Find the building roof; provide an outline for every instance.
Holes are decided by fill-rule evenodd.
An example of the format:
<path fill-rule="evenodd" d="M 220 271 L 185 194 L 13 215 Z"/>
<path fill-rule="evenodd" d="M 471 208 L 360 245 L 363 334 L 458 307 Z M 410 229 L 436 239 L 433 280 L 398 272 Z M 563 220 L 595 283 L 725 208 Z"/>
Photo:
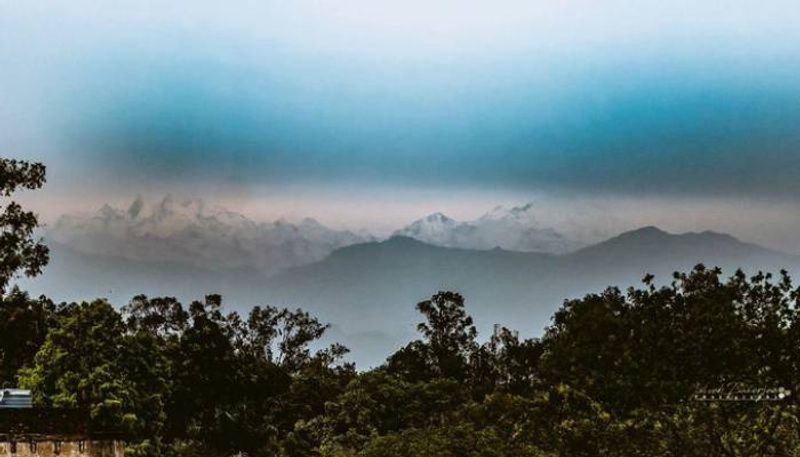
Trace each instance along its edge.
<path fill-rule="evenodd" d="M 0 408 L 6 409 L 19 408 L 32 408 L 32 396 L 30 390 L 11 388 L 0 389 Z"/>

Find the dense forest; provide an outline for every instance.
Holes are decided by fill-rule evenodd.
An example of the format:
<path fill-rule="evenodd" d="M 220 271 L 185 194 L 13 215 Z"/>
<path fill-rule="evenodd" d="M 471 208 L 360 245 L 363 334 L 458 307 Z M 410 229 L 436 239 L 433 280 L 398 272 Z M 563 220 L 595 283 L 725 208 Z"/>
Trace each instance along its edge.
<path fill-rule="evenodd" d="M 800 455 L 800 416 L 794 394 L 800 373 L 800 293 L 786 273 L 723 276 L 719 269 L 698 266 L 689 272 L 675 274 L 670 285 L 657 288 L 653 276 L 644 277 L 642 286 L 623 291 L 613 287 L 562 304 L 542 337 L 521 340 L 513 329 L 500 329 L 492 335 L 478 335 L 463 296 L 443 290 L 415 306 L 419 312 L 418 338 L 389 356 L 382 366 L 365 372 L 342 360 L 348 349 L 338 344 L 322 348 L 319 341 L 329 327 L 304 311 L 257 305 L 246 315 L 226 313 L 220 295 L 184 305 L 173 298 L 137 296 L 119 310 L 104 300 L 57 304 L 45 297 L 34 298 L 11 285 L 15 276 L 41 274 L 48 260 L 48 249 L 35 239 L 36 215 L 7 200 L 0 215 L 0 383 L 32 388 L 36 406 L 84 410 L 95 426 L 123 431 L 129 438 L 129 455 L 168 456 L 591 456 L 606 455 L 749 456 Z M 43 165 L 9 160 L 0 161 L 0 191 L 8 200 L 15 190 L 41 188 L 45 177 Z M 738 398 L 713 395 L 731 387 L 766 393 L 782 387 L 791 392 L 786 398 Z"/>

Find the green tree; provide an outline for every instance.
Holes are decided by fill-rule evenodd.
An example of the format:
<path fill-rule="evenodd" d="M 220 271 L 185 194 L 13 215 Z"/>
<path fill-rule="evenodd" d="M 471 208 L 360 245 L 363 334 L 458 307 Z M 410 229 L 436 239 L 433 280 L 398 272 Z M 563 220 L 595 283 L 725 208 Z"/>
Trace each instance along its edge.
<path fill-rule="evenodd" d="M 552 457 L 556 454 L 547 453 L 533 445 L 513 441 L 493 427 L 478 429 L 471 423 L 467 422 L 449 426 L 421 429 L 412 428 L 399 433 L 373 438 L 357 456 L 363 457 L 459 457 L 463 456 L 482 457 Z"/>
<path fill-rule="evenodd" d="M 341 448 L 359 450 L 373 437 L 401 432 L 406 429 L 417 428 L 446 423 L 448 417 L 456 411 L 467 399 L 465 390 L 461 384 L 451 379 L 438 379 L 430 381 L 410 382 L 380 371 L 376 371 L 362 374 L 348 385 L 345 391 L 338 398 L 327 405 L 325 418 L 323 424 L 323 446 L 329 449 Z"/>
<path fill-rule="evenodd" d="M 146 334 L 157 342 L 167 361 L 170 391 L 166 399 L 167 422 L 163 439 L 171 453 L 182 455 L 229 455 L 240 453 L 251 455 L 306 455 L 317 444 L 301 424 L 323 414 L 326 403 L 336 398 L 354 375 L 353 366 L 337 364 L 347 349 L 335 344 L 318 350 L 310 349 L 324 334 L 328 327 L 306 312 L 270 307 L 254 307 L 245 320 L 237 313 L 224 313 L 221 297 L 211 294 L 202 302 L 192 302 L 187 310 L 174 298 L 151 298 L 137 295 L 123 310 L 129 332 Z"/>
<path fill-rule="evenodd" d="M 539 380 L 538 367 L 544 348 L 540 341 L 536 339 L 520 339 L 517 332 L 504 327 L 497 330 L 489 340 L 471 354 L 469 362 L 470 373 L 469 380 L 473 392 L 473 396 L 478 400 L 491 393 L 501 392 L 525 395 L 531 392 Z"/>
<path fill-rule="evenodd" d="M 796 348 L 799 341 L 798 291 L 792 288 L 788 275 L 783 274 L 778 282 L 773 282 L 771 275 L 760 273 L 748 279 L 741 271 L 724 281 L 719 270 L 699 266 L 688 274 L 676 274 L 670 286 L 656 288 L 649 276 L 643 289 L 630 288 L 626 295 L 614 288 L 576 300 L 567 301 L 554 317 L 552 326 L 543 340 L 545 354 L 540 365 L 541 373 L 549 383 L 564 382 L 579 388 L 618 411 L 628 411 L 638 408 L 653 408 L 688 400 L 698 388 L 732 382 L 741 382 L 763 386 L 783 386 L 794 389 L 800 365 Z"/>
<path fill-rule="evenodd" d="M 35 355 L 44 341 L 49 330 L 54 324 L 54 315 L 55 307 L 51 301 L 43 297 L 38 299 L 31 299 L 28 294 L 17 289 L 14 289 L 0 299 L 0 388 L 4 385 L 14 385 L 16 381 L 16 375 L 19 369 L 30 365 L 33 361 Z"/>
<path fill-rule="evenodd" d="M 233 445 L 233 438 L 225 433 L 228 416 L 240 393 L 238 384 L 241 378 L 241 373 L 233 343 L 233 333 L 222 311 L 220 296 L 211 295 L 203 302 L 193 302 L 189 307 L 187 324 L 178 341 L 176 350 L 171 361 L 172 390 L 167 407 L 169 420 L 168 431 L 171 440 L 180 439 L 202 444 L 210 455 L 224 455 Z"/>
<path fill-rule="evenodd" d="M 58 310 L 58 324 L 49 332 L 44 343 L 36 355 L 32 367 L 21 370 L 20 379 L 22 385 L 33 390 L 35 403 L 40 407 L 72 408 L 87 411 L 94 427 L 124 432 L 134 440 L 133 453 L 153 454 L 158 452 L 160 433 L 165 419 L 164 400 L 168 385 L 166 377 L 166 361 L 162 358 L 157 342 L 144 333 L 128 333 L 119 313 L 106 301 L 98 301 L 64 305 Z"/>
<path fill-rule="evenodd" d="M 23 210 L 22 206 L 9 198 L 19 189 L 36 189 L 41 187 L 45 180 L 45 167 L 41 164 L 0 158 L 0 252 L 0 386 L 15 383 L 17 370 L 31 363 L 34 355 L 43 341 L 49 327 L 52 304 L 45 299 L 34 300 L 15 287 L 9 291 L 9 284 L 19 272 L 32 277 L 39 274 L 48 261 L 48 250 L 41 241 L 34 238 L 34 231 L 38 225 L 37 216 L 32 212 Z"/>
<path fill-rule="evenodd" d="M 4 295 L 10 282 L 18 271 L 22 271 L 25 275 L 32 276 L 39 274 L 48 261 L 48 249 L 41 241 L 34 238 L 34 231 L 38 225 L 37 216 L 32 212 L 26 211 L 17 203 L 8 199 L 17 189 L 38 189 L 45 183 L 45 168 L 43 164 L 0 158 L 0 196 L 4 197 L 0 211 L 0 296 Z"/>
<path fill-rule="evenodd" d="M 478 347 L 476 340 L 477 332 L 471 317 L 466 314 L 463 296 L 453 292 L 439 292 L 427 300 L 419 303 L 416 308 L 425 318 L 425 322 L 420 323 L 417 328 L 424 339 L 412 342 L 390 357 L 387 363 L 388 371 L 410 380 L 428 380 L 438 376 L 462 381 L 467 379 L 469 372 L 469 358 Z"/>
<path fill-rule="evenodd" d="M 311 346 L 317 344 L 329 327 L 302 310 L 281 309 L 267 306 L 253 308 L 246 322 L 238 322 L 237 315 L 231 315 L 236 329 L 237 351 L 240 355 L 245 376 L 239 386 L 243 396 L 234 415 L 240 437 L 242 430 L 250 430 L 249 453 L 294 455 L 307 456 L 319 444 L 316 436 L 307 429 L 306 424 L 325 413 L 326 404 L 336 399 L 355 375 L 353 365 L 339 363 L 348 350 L 337 343 L 313 351 Z"/>
<path fill-rule="evenodd" d="M 798 449 L 796 398 L 777 403 L 761 402 L 706 403 L 691 400 L 698 389 L 738 383 L 744 388 L 758 389 L 782 386 L 797 392 L 800 292 L 792 286 L 789 276 L 784 271 L 776 281 L 771 274 L 759 273 L 750 277 L 739 271 L 724 280 L 719 269 L 707 269 L 700 265 L 688 273 L 675 273 L 671 285 L 657 288 L 651 275 L 645 278 L 645 288 L 630 288 L 625 295 L 615 288 L 565 303 L 555 316 L 551 327 L 542 341 L 544 351 L 538 371 L 546 384 L 567 383 L 594 400 L 611 414 L 610 430 L 615 438 L 604 445 L 605 453 L 614 450 L 622 455 L 698 455 L 740 456 L 795 455 Z"/>

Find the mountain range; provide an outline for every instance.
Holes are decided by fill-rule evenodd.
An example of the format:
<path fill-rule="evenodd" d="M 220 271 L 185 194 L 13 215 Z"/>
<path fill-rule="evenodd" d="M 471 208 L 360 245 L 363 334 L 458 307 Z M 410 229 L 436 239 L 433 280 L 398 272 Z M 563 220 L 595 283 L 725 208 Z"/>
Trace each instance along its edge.
<path fill-rule="evenodd" d="M 564 253 L 579 248 L 581 244 L 566 237 L 552 228 L 544 226 L 536 219 L 534 204 L 529 203 L 525 205 L 509 208 L 499 206 L 475 220 L 460 222 L 450 218 L 441 213 L 435 213 L 413 222 L 407 226 L 394 232 L 394 236 L 404 236 L 416 239 L 427 243 L 445 247 L 454 247 L 470 249 L 491 249 L 497 247 L 509 250 L 526 252 Z"/>
<path fill-rule="evenodd" d="M 257 222 L 239 213 L 217 206 L 211 206 L 198 199 L 178 201 L 169 195 L 151 204 L 138 197 L 126 208 L 119 208 L 106 204 L 92 214 L 64 214 L 45 232 L 48 240 L 83 254 L 111 257 L 150 263 L 173 263 L 215 270 L 252 269 L 268 276 L 290 268 L 319 261 L 338 248 L 377 239 L 364 230 L 357 232 L 328 228 L 310 217 L 294 223 L 281 219 L 270 222 Z M 582 245 L 537 222 L 532 204 L 509 208 L 499 206 L 475 220 L 460 222 L 438 213 L 417 220 L 395 232 L 393 236 L 405 236 L 438 246 L 471 249 L 491 249 L 496 247 L 523 252 L 566 253 Z"/>
<path fill-rule="evenodd" d="M 800 272 L 800 257 L 776 252 L 715 232 L 672 234 L 647 226 L 565 254 L 512 251 L 500 248 L 481 250 L 437 246 L 404 236 L 353 244 L 336 249 L 319 261 L 284 269 L 268 278 L 261 270 L 245 265 L 193 264 L 171 261 L 143 261 L 135 257 L 114 257 L 77 249 L 70 245 L 51 242 L 52 260 L 42 277 L 25 281 L 24 287 L 36 294 L 44 293 L 58 300 L 87 299 L 104 295 L 120 306 L 137 293 L 176 296 L 185 300 L 199 298 L 208 293 L 221 293 L 234 308 L 262 304 L 303 307 L 333 325 L 330 337 L 360 350 L 351 356 L 362 366 L 379 364 L 387 354 L 412 336 L 418 318 L 413 305 L 441 289 L 457 290 L 466 297 L 468 309 L 485 333 L 495 323 L 515 328 L 528 335 L 540 334 L 564 299 L 600 291 L 611 284 L 623 288 L 638 284 L 645 274 L 652 273 L 661 284 L 670 282 L 673 270 L 685 271 L 699 263 L 721 267 L 727 275 L 739 267 L 751 272 L 758 270 Z"/>
<path fill-rule="evenodd" d="M 212 270 L 253 269 L 268 275 L 284 269 L 320 260 L 339 247 L 374 240 L 369 234 L 328 228 L 310 217 L 294 224 L 283 219 L 268 223 L 256 222 L 243 215 L 218 206 L 209 207 L 201 199 L 178 201 L 169 195 L 151 205 L 138 196 L 125 210 L 105 205 L 93 214 L 85 215 L 75 214 L 61 216 L 45 235 L 47 239 L 83 254 L 118 258 L 147 263 L 172 263 Z"/>
<path fill-rule="evenodd" d="M 411 324 L 417 320 L 413 305 L 439 289 L 460 291 L 466 298 L 470 312 L 486 331 L 495 322 L 531 334 L 539 334 L 549 322 L 550 317 L 565 299 L 578 297 L 591 292 L 598 292 L 611 285 L 624 288 L 638 284 L 647 273 L 654 274 L 659 284 L 670 283 L 673 271 L 686 271 L 701 263 L 722 268 L 725 274 L 733 273 L 738 267 L 750 272 L 761 270 L 776 272 L 781 269 L 800 272 L 800 257 L 779 253 L 714 232 L 671 234 L 653 227 L 644 227 L 568 254 L 525 253 L 496 249 L 485 251 L 433 246 L 407 237 L 394 237 L 382 242 L 373 242 L 346 247 L 336 251 L 322 261 L 280 273 L 270 280 L 270 293 L 275 300 L 307 306 L 318 305 L 335 312 L 329 316 L 358 316 L 356 327 L 383 328 L 389 323 L 401 323 L 411 330 Z"/>

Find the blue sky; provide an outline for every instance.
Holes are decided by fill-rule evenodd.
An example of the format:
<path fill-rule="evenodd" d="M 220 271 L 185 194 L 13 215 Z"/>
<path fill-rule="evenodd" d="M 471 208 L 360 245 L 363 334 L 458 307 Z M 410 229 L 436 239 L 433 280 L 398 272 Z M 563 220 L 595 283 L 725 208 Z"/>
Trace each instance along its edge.
<path fill-rule="evenodd" d="M 50 164 L 51 198 L 37 201 L 43 211 L 93 204 L 102 198 L 125 199 L 138 192 L 206 193 L 255 209 L 254 200 L 282 209 L 302 200 L 308 213 L 369 193 L 370 214 L 346 213 L 357 223 L 389 221 L 393 202 L 414 198 L 420 213 L 443 203 L 466 215 L 475 206 L 556 197 L 561 205 L 593 198 L 659 202 L 687 202 L 698 211 L 722 199 L 732 213 L 765 203 L 795 208 L 800 189 L 800 46 L 800 8 L 790 2 L 531 1 L 297 1 L 289 2 L 29 2 L 0 1 L 0 149 L 5 156 L 40 159 Z M 728 213 L 717 216 L 720 228 L 737 227 Z M 794 231 L 796 220 L 787 217 L 780 229 L 782 234 Z M 800 240 L 774 235 L 784 247 Z M 401 213 L 405 218 L 413 206 L 406 200 Z M 756 226 L 740 230 L 758 236 Z"/>

